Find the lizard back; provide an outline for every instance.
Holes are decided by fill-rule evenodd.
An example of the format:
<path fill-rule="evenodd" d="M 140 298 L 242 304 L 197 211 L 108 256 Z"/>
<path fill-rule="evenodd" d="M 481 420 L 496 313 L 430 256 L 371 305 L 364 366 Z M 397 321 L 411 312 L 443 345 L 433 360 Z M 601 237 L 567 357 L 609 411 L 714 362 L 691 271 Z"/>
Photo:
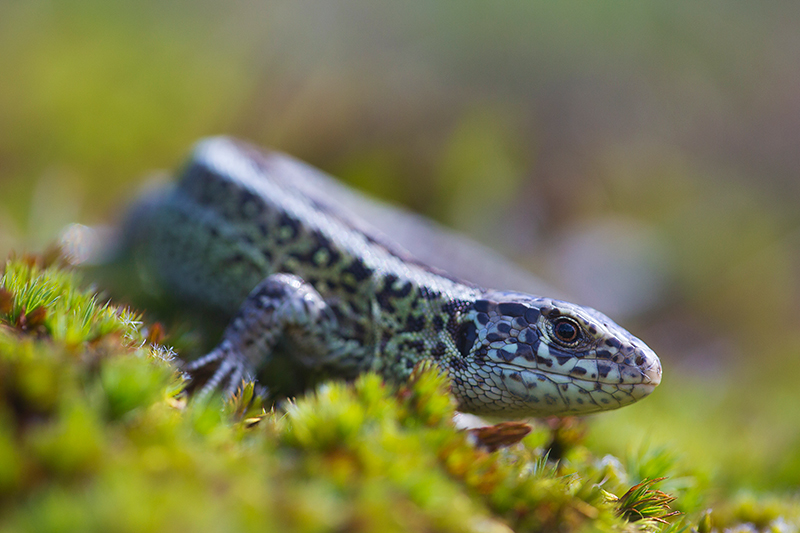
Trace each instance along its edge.
<path fill-rule="evenodd" d="M 135 244 L 137 261 L 153 282 L 183 300 L 233 315 L 252 288 L 271 273 L 284 272 L 298 275 L 315 287 L 334 309 L 346 335 L 369 347 L 405 328 L 409 321 L 426 320 L 441 312 L 440 303 L 474 300 L 483 290 L 418 261 L 363 220 L 326 201 L 325 197 L 336 185 L 305 169 L 301 163 L 262 153 L 243 144 L 226 139 L 212 139 L 197 145 L 178 182 L 169 192 L 143 201 L 129 218 L 126 228 L 127 240 Z M 242 150 L 248 150 L 248 157 L 241 157 Z"/>

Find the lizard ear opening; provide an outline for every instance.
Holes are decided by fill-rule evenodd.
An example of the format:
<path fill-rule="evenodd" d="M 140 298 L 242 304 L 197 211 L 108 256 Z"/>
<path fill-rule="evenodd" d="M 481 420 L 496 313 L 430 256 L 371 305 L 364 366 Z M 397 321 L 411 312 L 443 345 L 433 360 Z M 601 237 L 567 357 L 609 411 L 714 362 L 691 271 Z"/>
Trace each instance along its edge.
<path fill-rule="evenodd" d="M 477 338 L 477 329 L 475 323 L 470 321 L 461 325 L 457 331 L 454 339 L 457 348 L 463 357 L 467 357 L 472 349 Z"/>

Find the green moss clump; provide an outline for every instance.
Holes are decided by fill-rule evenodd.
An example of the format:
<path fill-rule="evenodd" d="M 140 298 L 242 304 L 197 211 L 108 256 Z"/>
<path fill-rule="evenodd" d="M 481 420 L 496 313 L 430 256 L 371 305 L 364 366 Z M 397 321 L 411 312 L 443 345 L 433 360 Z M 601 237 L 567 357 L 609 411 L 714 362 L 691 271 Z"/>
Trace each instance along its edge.
<path fill-rule="evenodd" d="M 581 444 L 585 428 L 573 419 L 552 425 L 538 424 L 521 442 L 508 446 L 495 439 L 491 453 L 474 434 L 453 427 L 454 406 L 446 377 L 433 365 L 420 365 L 408 383 L 399 387 L 387 386 L 375 373 L 362 375 L 353 383 L 327 382 L 305 396 L 265 411 L 251 383 L 225 403 L 218 398 L 188 403 L 181 395 L 182 375 L 170 350 L 149 343 L 140 319 L 132 312 L 99 302 L 91 293 L 79 290 L 74 274 L 21 261 L 7 262 L 0 283 L 0 527 L 4 531 L 377 531 L 631 531 L 687 528 L 690 523 L 710 527 L 698 500 L 676 524 L 668 526 L 669 499 L 689 492 L 678 484 L 669 496 L 647 482 L 628 492 L 642 474 L 680 478 L 674 461 L 659 453 L 640 456 L 625 468 L 615 457 L 597 458 Z M 730 516 L 753 516 L 770 526 L 780 514 L 743 501 Z M 559 459 L 548 458 L 548 450 L 558 450 Z"/>

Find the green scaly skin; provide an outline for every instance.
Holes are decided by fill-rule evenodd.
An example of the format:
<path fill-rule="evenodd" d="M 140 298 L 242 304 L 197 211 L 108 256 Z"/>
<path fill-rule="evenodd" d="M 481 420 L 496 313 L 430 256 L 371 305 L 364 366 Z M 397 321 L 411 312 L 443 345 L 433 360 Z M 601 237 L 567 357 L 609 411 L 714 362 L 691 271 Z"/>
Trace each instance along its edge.
<path fill-rule="evenodd" d="M 595 310 L 562 301 L 520 293 L 489 290 L 461 281 L 412 259 L 352 215 L 338 209 L 315 184 L 325 183 L 319 172 L 279 154 L 266 154 L 228 138 L 212 138 L 198 143 L 175 188 L 140 202 L 127 221 L 124 241 L 150 279 L 182 300 L 235 315 L 218 347 L 187 367 L 203 395 L 218 389 L 230 394 L 246 379 L 254 379 L 270 360 L 289 357 L 309 372 L 348 378 L 373 369 L 390 381 L 404 380 L 420 360 L 434 360 L 449 373 L 460 410 L 478 414 L 510 417 L 579 414 L 614 409 L 635 402 L 652 392 L 662 378 L 659 359 L 643 342 Z M 268 386 L 271 377 L 260 376 Z"/>

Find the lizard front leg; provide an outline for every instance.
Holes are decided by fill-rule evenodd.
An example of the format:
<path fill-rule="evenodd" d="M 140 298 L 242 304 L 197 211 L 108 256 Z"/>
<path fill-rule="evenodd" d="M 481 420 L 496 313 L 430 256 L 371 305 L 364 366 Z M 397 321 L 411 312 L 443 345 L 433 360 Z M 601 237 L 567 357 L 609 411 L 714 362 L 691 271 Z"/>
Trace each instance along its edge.
<path fill-rule="evenodd" d="M 296 275 L 279 273 L 268 276 L 252 291 L 225 332 L 221 343 L 208 354 L 189 364 L 186 369 L 193 380 L 186 389 L 191 390 L 202 385 L 196 396 L 203 397 L 217 390 L 231 396 L 243 380 L 254 380 L 256 374 L 270 359 L 273 349 L 279 340 L 287 340 L 307 364 L 324 361 L 334 351 L 340 351 L 349 344 L 345 339 L 337 338 L 337 320 L 324 299 L 312 286 Z M 201 378 L 210 374 L 210 378 L 203 384 Z"/>

